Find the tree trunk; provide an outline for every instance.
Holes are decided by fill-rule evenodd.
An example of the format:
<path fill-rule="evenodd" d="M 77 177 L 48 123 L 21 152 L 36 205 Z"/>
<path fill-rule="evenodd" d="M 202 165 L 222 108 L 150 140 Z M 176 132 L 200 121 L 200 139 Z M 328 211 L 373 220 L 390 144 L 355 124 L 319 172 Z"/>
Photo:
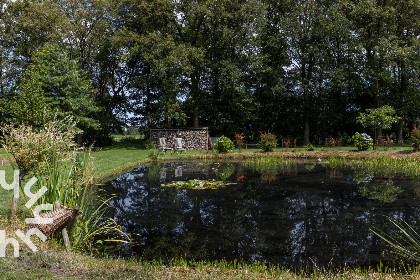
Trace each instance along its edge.
<path fill-rule="evenodd" d="M 397 131 L 397 144 L 399 145 L 403 145 L 404 143 L 403 136 L 404 120 L 401 118 L 399 121 Z"/>
<path fill-rule="evenodd" d="M 199 112 L 198 101 L 200 96 L 199 91 L 199 75 L 198 71 L 196 71 L 192 74 L 191 79 L 191 94 L 193 99 L 194 105 L 193 125 L 194 128 L 198 128 L 200 127 L 199 118 Z"/>
<path fill-rule="evenodd" d="M 304 145 L 310 144 L 310 140 L 309 137 L 310 133 L 309 118 L 308 116 L 305 116 L 304 127 Z"/>
<path fill-rule="evenodd" d="M 194 119 L 193 126 L 194 128 L 198 128 L 200 127 L 199 120 L 199 110 L 198 106 L 195 106 L 194 109 Z"/>

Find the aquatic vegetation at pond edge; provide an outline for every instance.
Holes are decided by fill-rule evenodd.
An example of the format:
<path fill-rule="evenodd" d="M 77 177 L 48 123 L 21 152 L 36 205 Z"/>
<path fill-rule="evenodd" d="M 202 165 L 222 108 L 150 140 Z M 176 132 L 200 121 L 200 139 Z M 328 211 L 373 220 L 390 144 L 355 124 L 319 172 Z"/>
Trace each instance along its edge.
<path fill-rule="evenodd" d="M 296 162 L 290 159 L 286 159 L 283 157 L 259 157 L 257 158 L 245 160 L 242 164 L 247 167 L 269 166 L 286 165 L 290 165 Z"/>
<path fill-rule="evenodd" d="M 181 189 L 215 189 L 223 187 L 225 187 L 228 185 L 237 184 L 235 183 L 228 183 L 223 181 L 211 180 L 203 180 L 193 179 L 195 180 L 181 181 L 175 181 L 170 183 L 162 184 L 161 185 L 161 186 L 166 187 L 175 187 Z"/>
<path fill-rule="evenodd" d="M 398 253 L 411 259 L 417 262 L 420 262 L 420 237 L 419 233 L 410 226 L 410 225 L 403 221 L 399 222 L 389 217 L 388 218 L 389 222 L 397 229 L 390 234 L 387 234 L 383 231 L 379 229 L 375 228 L 370 230 L 379 237 L 386 242 L 392 247 L 397 250 Z"/>
<path fill-rule="evenodd" d="M 383 157 L 371 158 L 352 159 L 336 157 L 327 157 L 329 162 L 329 166 L 334 167 L 350 167 L 355 169 L 359 169 L 374 171 L 381 171 L 382 173 L 397 174 L 401 174 L 416 178 L 420 177 L 420 160 L 408 160 L 404 159 Z"/>
<path fill-rule="evenodd" d="M 294 164 L 297 162 L 290 159 L 286 159 L 282 157 L 260 157 L 262 158 L 248 159 L 241 164 L 245 167 L 254 169 L 261 174 L 261 180 L 264 182 L 270 182 L 275 180 L 279 170 L 283 171 L 287 171 Z"/>

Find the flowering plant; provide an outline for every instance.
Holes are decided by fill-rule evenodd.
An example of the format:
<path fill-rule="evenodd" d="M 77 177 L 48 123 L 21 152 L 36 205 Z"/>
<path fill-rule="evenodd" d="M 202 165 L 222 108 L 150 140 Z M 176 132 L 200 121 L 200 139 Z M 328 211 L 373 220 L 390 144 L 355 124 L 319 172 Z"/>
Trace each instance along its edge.
<path fill-rule="evenodd" d="M 361 134 L 357 132 L 354 136 L 353 134 L 352 140 L 354 144 L 354 146 L 358 148 L 359 151 L 362 151 L 367 150 L 373 146 L 373 139 L 369 135 L 365 133 L 361 133 Z"/>
<path fill-rule="evenodd" d="M 277 140 L 276 135 L 273 134 L 269 132 L 260 132 L 260 139 L 259 143 L 262 150 L 266 152 L 271 151 L 272 151 L 276 148 L 277 144 Z"/>
<path fill-rule="evenodd" d="M 181 189 L 194 189 L 198 190 L 203 189 L 214 189 L 227 186 L 227 185 L 236 184 L 234 183 L 227 183 L 223 181 L 209 180 L 203 180 L 193 179 L 195 180 L 183 181 L 175 181 L 170 183 L 164 184 L 161 185 L 164 187 L 175 187 Z"/>
<path fill-rule="evenodd" d="M 220 153 L 225 153 L 234 151 L 233 150 L 234 146 L 232 142 L 229 138 L 223 135 L 217 139 L 214 144 L 214 148 Z"/>
<path fill-rule="evenodd" d="M 240 151 L 241 151 L 243 146 L 244 140 L 244 136 L 241 134 L 236 134 L 235 136 L 235 140 L 237 147 L 239 150 Z"/>

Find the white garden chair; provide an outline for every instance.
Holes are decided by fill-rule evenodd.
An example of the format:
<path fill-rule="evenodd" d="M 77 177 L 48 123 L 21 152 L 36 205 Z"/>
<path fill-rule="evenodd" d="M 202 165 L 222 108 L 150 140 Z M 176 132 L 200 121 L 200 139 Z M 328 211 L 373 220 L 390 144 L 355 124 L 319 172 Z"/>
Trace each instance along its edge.
<path fill-rule="evenodd" d="M 175 150 L 178 154 L 178 151 L 181 151 L 181 154 L 183 150 L 184 151 L 186 155 L 186 149 L 183 147 L 182 142 L 182 138 L 175 138 Z"/>
<path fill-rule="evenodd" d="M 166 142 L 166 138 L 159 138 L 159 150 L 162 150 L 164 153 L 165 154 L 167 150 L 170 150 L 171 151 L 171 155 L 173 150 L 173 149 L 167 146 Z"/>

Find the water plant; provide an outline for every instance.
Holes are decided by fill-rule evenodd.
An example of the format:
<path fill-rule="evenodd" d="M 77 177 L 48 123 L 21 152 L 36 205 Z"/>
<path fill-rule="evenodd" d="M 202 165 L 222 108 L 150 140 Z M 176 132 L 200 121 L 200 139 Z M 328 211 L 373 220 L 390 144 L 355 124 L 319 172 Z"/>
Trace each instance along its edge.
<path fill-rule="evenodd" d="M 83 214 L 76 219 L 73 229 L 70 235 L 70 243 L 73 250 L 90 250 L 106 241 L 119 241 L 113 245 L 117 246 L 124 242 L 130 242 L 130 237 L 123 232 L 121 227 L 113 220 L 104 216 L 110 207 L 108 200 L 102 199 L 100 195 L 96 192 L 91 191 L 90 187 L 93 181 L 93 172 L 90 151 L 77 153 L 74 157 L 61 162 L 57 157 L 53 157 L 52 162 L 36 172 L 37 182 L 37 187 L 45 186 L 47 189 L 46 193 L 38 200 L 37 204 L 46 204 L 58 201 L 63 205 L 69 208 L 79 207 Z M 53 237 L 56 241 L 60 242 L 61 238 L 57 232 Z"/>
<path fill-rule="evenodd" d="M 182 181 L 175 181 L 170 183 L 162 184 L 161 185 L 161 186 L 166 187 L 175 187 L 181 189 L 193 189 L 197 190 L 208 189 L 215 189 L 225 187 L 229 185 L 235 184 L 237 183 L 229 183 L 224 181 L 212 180 L 206 180 L 192 179 L 194 180 Z"/>
<path fill-rule="evenodd" d="M 328 157 L 328 162 L 331 167 L 351 167 L 356 170 L 360 170 L 366 173 L 374 174 L 376 172 L 399 174 L 408 176 L 416 178 L 420 177 L 420 161 L 416 160 L 409 160 L 397 158 L 393 158 L 382 156 L 367 158 L 356 158 L 350 159 L 343 157 Z"/>
<path fill-rule="evenodd" d="M 277 175 L 280 170 L 284 172 L 289 170 L 294 163 L 294 161 L 280 157 L 260 157 L 262 158 L 249 159 L 244 161 L 242 164 L 245 167 L 251 168 L 255 170 L 261 174 L 261 180 L 265 182 L 270 182 L 275 180 Z"/>
<path fill-rule="evenodd" d="M 223 135 L 217 139 L 214 144 L 214 148 L 220 153 L 224 153 L 233 152 L 234 146 L 232 141 L 227 137 Z"/>
<path fill-rule="evenodd" d="M 384 231 L 377 228 L 372 228 L 371 231 L 395 249 L 397 253 L 409 258 L 419 263 L 420 261 L 420 236 L 417 231 L 412 228 L 409 224 L 403 221 L 398 221 L 387 216 L 388 220 L 395 230 L 392 230 L 390 234 L 384 232 Z"/>

